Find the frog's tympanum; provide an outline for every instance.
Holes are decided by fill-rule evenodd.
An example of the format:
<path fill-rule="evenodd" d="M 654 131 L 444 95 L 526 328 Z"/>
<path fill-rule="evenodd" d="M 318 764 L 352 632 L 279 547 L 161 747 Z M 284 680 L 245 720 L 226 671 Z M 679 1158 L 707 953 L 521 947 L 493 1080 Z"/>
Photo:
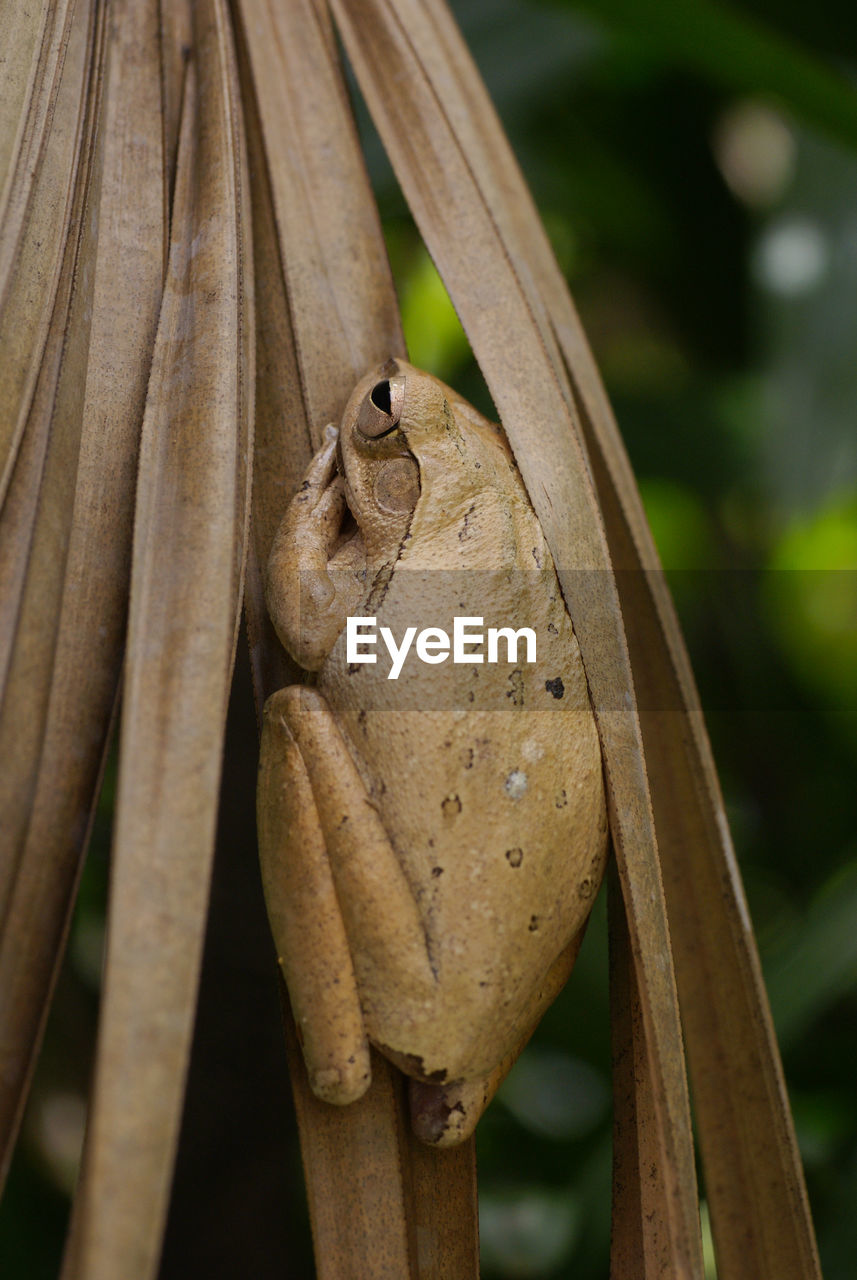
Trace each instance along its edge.
<path fill-rule="evenodd" d="M 607 830 L 600 750 L 578 646 L 543 535 L 502 432 L 436 379 L 392 359 L 356 386 L 338 432 L 330 428 L 278 530 L 268 568 L 266 600 L 284 648 L 313 677 L 277 692 L 266 703 L 259 788 L 259 839 L 268 910 L 313 1090 L 322 1100 L 343 1104 L 359 1098 L 370 1082 L 370 1042 L 409 1076 L 414 1129 L 429 1142 L 453 1143 L 470 1133 L 492 1090 L 567 975 L 605 865 Z M 490 627 L 533 630 L 537 653 L 501 633 L 492 662 L 478 635 Z M 398 646 L 412 627 L 410 648 L 395 680 L 381 631 L 385 626 Z M 456 616 L 477 636 L 457 656 L 444 647 L 442 632 L 453 635 Z M 347 618 L 374 619 L 361 627 L 361 653 L 377 661 L 348 659 Z"/>

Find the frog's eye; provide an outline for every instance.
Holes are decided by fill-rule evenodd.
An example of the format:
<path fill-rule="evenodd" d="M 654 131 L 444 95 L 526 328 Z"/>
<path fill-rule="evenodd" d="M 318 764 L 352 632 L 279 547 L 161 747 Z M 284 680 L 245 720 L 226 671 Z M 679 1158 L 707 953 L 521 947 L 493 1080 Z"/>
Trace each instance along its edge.
<path fill-rule="evenodd" d="M 404 402 L 405 380 L 401 375 L 377 382 L 361 405 L 356 425 L 361 434 L 366 438 L 377 439 L 387 434 L 397 426 L 400 420 Z"/>
<path fill-rule="evenodd" d="M 391 402 L 390 385 L 389 380 L 385 380 L 376 384 L 371 393 L 370 398 L 375 406 L 384 413 L 391 416 Z"/>

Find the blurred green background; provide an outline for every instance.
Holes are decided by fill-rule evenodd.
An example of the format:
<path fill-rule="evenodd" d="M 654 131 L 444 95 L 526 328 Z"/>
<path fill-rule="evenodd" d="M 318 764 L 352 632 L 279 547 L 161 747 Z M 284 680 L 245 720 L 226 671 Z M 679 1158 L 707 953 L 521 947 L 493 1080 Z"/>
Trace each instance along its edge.
<path fill-rule="evenodd" d="M 770 991 L 827 1280 L 851 1280 L 857 1249 L 857 604 L 857 99 L 852 9 L 828 1 L 658 4 L 650 0 L 460 0 L 454 6 L 535 195 L 612 397 L 678 604 L 704 704 Z M 272 960 L 256 878 L 252 812 L 254 729 L 244 655 L 239 654 L 200 1012 L 162 1277 L 309 1277 L 312 1273 L 295 1138 L 281 1050 Z M 484 1276 L 588 1280 L 607 1276 L 610 1188 L 610 1082 L 604 909 L 599 902 L 572 980 L 479 1127 Z M 3 1275 L 38 1280 L 56 1275 L 82 1125 L 97 1007 L 113 776 L 108 773 L 69 951 L 0 1224 Z M 461 330 L 368 125 L 365 143 L 398 282 L 411 358 L 492 411 Z"/>

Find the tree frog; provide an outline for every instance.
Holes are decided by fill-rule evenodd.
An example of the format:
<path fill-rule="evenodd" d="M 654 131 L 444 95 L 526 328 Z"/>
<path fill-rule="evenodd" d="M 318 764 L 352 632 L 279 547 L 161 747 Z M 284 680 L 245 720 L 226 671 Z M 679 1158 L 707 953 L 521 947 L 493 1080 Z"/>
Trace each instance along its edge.
<path fill-rule="evenodd" d="M 503 433 L 450 388 L 401 360 L 391 360 L 357 383 L 338 430 L 330 427 L 278 529 L 267 570 L 266 601 L 279 637 L 308 678 L 275 693 L 265 705 L 258 796 L 259 849 L 268 911 L 313 1091 L 328 1103 L 346 1104 L 360 1097 L 370 1082 L 370 1043 L 408 1075 L 414 1129 L 424 1140 L 444 1145 L 469 1135 L 497 1082 L 564 981 L 605 868 L 607 825 L 600 748 L 578 647 L 546 542 Z M 410 646 L 396 676 L 381 637 L 383 628 L 399 652 L 411 627 Z M 443 640 L 458 626 L 467 636 L 456 652 Z M 514 632 L 523 627 L 535 633 L 534 654 Z M 495 627 L 494 660 L 479 636 Z"/>

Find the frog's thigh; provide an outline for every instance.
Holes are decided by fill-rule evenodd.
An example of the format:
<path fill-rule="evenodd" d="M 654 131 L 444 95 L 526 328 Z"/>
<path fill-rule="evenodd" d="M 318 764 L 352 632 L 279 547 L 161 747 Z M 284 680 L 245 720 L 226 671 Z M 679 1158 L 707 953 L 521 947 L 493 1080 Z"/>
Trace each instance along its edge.
<path fill-rule="evenodd" d="M 257 803 L 260 860 L 267 907 L 280 964 L 286 980 L 312 1088 L 318 1098 L 343 1105 L 362 1096 L 371 1080 L 369 1052 L 349 947 L 326 852 L 324 839 L 303 758 L 283 716 L 292 690 L 286 689 L 271 696 L 264 710 Z"/>
<path fill-rule="evenodd" d="M 481 1080 L 460 1082 L 444 1086 L 427 1084 L 413 1079 L 408 1082 L 411 1123 L 416 1136 L 425 1142 L 440 1147 L 453 1146 L 468 1138 L 532 1035 L 543 1014 L 559 993 L 569 977 L 581 946 L 584 929 L 581 930 L 549 969 L 526 1012 L 522 1034 L 512 1049 L 489 1075 Z"/>
<path fill-rule="evenodd" d="M 436 982 L 429 961 L 425 927 L 404 872 L 326 699 L 315 689 L 295 685 L 285 691 L 284 714 L 305 765 L 320 822 L 342 912 L 370 1036 L 383 1042 L 385 1035 L 414 1001 L 424 1002 L 436 996 Z"/>

